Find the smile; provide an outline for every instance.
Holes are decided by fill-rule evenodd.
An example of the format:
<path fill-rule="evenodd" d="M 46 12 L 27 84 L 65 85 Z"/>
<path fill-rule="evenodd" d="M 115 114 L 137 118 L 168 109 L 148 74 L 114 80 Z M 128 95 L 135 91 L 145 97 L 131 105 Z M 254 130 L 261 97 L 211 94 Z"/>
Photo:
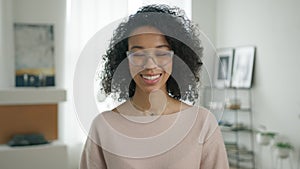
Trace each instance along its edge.
<path fill-rule="evenodd" d="M 153 85 L 157 83 L 160 79 L 162 75 L 163 74 L 149 75 L 145 75 L 141 74 L 140 76 L 141 76 L 143 80 L 146 84 Z"/>
<path fill-rule="evenodd" d="M 153 80 L 157 79 L 162 75 L 160 74 L 156 75 L 142 75 L 141 74 L 142 78 L 149 80 Z"/>

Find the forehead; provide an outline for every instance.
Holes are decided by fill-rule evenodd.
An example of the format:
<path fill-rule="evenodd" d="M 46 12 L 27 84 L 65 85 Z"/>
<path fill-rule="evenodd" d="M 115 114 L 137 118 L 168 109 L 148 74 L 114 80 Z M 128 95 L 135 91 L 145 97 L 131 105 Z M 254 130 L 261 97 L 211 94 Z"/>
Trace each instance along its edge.
<path fill-rule="evenodd" d="M 139 45 L 145 47 L 155 47 L 155 45 L 168 45 L 168 43 L 166 39 L 164 34 L 156 28 L 149 26 L 143 26 L 138 28 L 137 28 L 132 31 L 128 40 L 128 44 L 130 48 L 131 45 Z"/>

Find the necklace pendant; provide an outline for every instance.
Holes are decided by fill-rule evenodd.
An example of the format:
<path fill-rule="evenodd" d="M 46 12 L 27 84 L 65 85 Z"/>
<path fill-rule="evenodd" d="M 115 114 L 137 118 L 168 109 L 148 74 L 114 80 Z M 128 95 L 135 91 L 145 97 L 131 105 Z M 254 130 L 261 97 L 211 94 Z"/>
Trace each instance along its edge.
<path fill-rule="evenodd" d="M 145 111 L 145 115 L 152 116 L 153 116 L 155 115 L 156 114 L 150 111 Z"/>

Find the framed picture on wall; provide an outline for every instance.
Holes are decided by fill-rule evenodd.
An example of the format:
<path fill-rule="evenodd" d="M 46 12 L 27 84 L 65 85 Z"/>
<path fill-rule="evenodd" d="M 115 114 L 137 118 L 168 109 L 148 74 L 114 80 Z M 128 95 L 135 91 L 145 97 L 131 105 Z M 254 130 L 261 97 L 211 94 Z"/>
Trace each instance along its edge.
<path fill-rule="evenodd" d="M 222 48 L 217 50 L 217 57 L 215 61 L 215 68 L 214 79 L 214 83 L 215 87 L 222 88 L 226 87 L 230 87 L 231 78 L 232 72 L 232 65 L 233 61 L 234 49 L 232 48 Z"/>
<path fill-rule="evenodd" d="M 255 54 L 256 48 L 253 46 L 245 46 L 241 47 L 237 47 L 235 50 L 233 68 L 232 83 L 232 87 L 239 88 L 251 88 L 253 76 L 253 70 L 254 66 Z"/>
<path fill-rule="evenodd" d="M 39 24 L 19 23 L 15 23 L 14 26 L 15 57 L 16 87 L 29 87 L 36 86 L 34 87 L 51 86 L 55 86 L 55 77 L 54 38 L 54 24 Z"/>

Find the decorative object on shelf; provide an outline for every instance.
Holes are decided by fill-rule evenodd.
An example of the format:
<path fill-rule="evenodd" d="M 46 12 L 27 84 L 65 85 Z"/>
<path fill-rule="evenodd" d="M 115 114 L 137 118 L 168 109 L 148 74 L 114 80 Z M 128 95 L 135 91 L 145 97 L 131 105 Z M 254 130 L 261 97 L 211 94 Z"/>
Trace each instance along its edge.
<path fill-rule="evenodd" d="M 217 54 L 218 56 L 215 61 L 214 80 L 214 85 L 219 88 L 230 87 L 232 71 L 233 56 L 234 52 L 233 48 L 222 48 L 217 50 Z"/>
<path fill-rule="evenodd" d="M 45 144 L 49 143 L 42 134 L 16 134 L 18 135 L 14 135 L 14 137 L 7 143 L 8 145 L 13 147 L 16 146 L 25 146 L 36 145 Z"/>
<path fill-rule="evenodd" d="M 33 86 L 37 87 L 44 86 L 55 86 L 55 77 L 54 44 L 54 26 L 49 24 L 36 24 L 18 23 L 14 23 L 15 45 L 15 58 L 16 80 L 16 86 Z"/>
<path fill-rule="evenodd" d="M 218 122 L 219 125 L 222 132 L 224 132 L 229 131 L 227 132 L 232 131 L 231 129 L 233 128 L 231 128 L 233 124 L 227 121 L 222 121 L 222 120 Z"/>
<path fill-rule="evenodd" d="M 223 110 L 224 108 L 224 103 L 222 102 L 218 102 L 212 101 L 210 102 L 209 103 L 209 109 L 214 110 Z"/>
<path fill-rule="evenodd" d="M 274 139 L 274 138 L 276 135 L 276 133 L 272 132 L 258 132 L 256 135 L 256 140 L 258 144 L 265 146 L 269 145 L 272 139 Z"/>
<path fill-rule="evenodd" d="M 274 145 L 277 150 L 278 156 L 279 157 L 284 159 L 289 157 L 290 151 L 292 151 L 294 148 L 290 143 L 286 142 L 276 142 L 278 143 L 274 143 L 276 144 Z"/>
<path fill-rule="evenodd" d="M 240 122 L 238 122 L 234 123 L 231 127 L 231 130 L 234 131 L 238 131 L 249 130 L 249 129 L 244 123 Z"/>
<path fill-rule="evenodd" d="M 251 88 L 253 76 L 253 71 L 255 56 L 255 52 L 256 48 L 253 46 L 243 46 L 245 47 L 241 47 L 235 48 L 234 56 L 233 69 L 232 81 L 231 86 L 237 88 Z"/>
<path fill-rule="evenodd" d="M 276 143 L 272 146 L 276 153 L 275 154 L 273 150 L 273 155 L 274 153 L 276 158 L 275 163 L 276 169 L 278 168 L 283 169 L 283 168 L 286 169 L 287 167 L 288 166 L 283 166 L 283 162 L 286 161 L 289 163 L 289 168 L 292 169 L 293 169 L 293 165 L 292 160 L 293 159 L 291 151 L 295 149 L 294 148 L 289 142 L 280 140 L 282 141 L 276 141 Z"/>
<path fill-rule="evenodd" d="M 225 107 L 228 109 L 235 110 L 239 110 L 241 107 L 241 100 L 238 98 L 232 97 L 234 98 L 227 98 L 225 102 Z"/>

